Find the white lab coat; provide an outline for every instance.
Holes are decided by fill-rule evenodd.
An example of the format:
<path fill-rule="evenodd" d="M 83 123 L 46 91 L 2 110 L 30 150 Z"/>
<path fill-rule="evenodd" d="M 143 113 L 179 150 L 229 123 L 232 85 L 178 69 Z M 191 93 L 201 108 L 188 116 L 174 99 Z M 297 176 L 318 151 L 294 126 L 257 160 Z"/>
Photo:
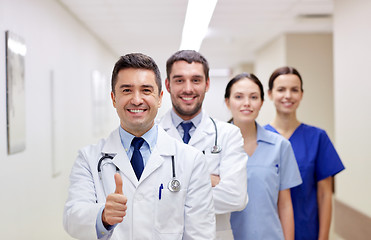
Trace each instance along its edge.
<path fill-rule="evenodd" d="M 215 127 L 207 113 L 203 110 L 202 115 L 202 120 L 191 137 L 188 144 L 205 153 L 208 165 L 209 174 L 215 174 L 220 176 L 220 181 L 218 185 L 213 188 L 213 196 L 216 215 L 216 223 L 217 239 L 222 239 L 224 240 L 233 239 L 230 223 L 230 213 L 234 211 L 239 211 L 245 208 L 248 201 L 247 190 L 247 171 L 246 166 L 248 157 L 243 148 L 243 139 L 239 128 L 231 124 L 215 120 L 218 133 L 217 143 L 222 147 L 222 151 L 217 154 L 212 154 L 211 149 L 215 144 Z M 162 126 L 167 133 L 181 141 L 182 137 L 176 128 L 173 124 L 170 109 L 159 121 L 159 125 Z"/>
<path fill-rule="evenodd" d="M 98 144 L 85 147 L 81 150 L 71 171 L 70 180 L 69 196 L 65 206 L 64 215 L 64 228 L 72 237 L 80 239 L 96 239 L 96 221 L 99 210 L 105 204 L 106 196 L 97 172 L 97 164 L 103 153 L 115 154 L 113 160 L 105 159 L 105 164 L 110 161 L 114 164 L 106 164 L 102 167 L 105 189 L 109 194 L 115 191 L 114 175 L 115 171 L 115 165 L 120 169 L 123 180 L 123 192 L 127 199 L 127 210 L 123 222 L 116 226 L 112 235 L 103 239 L 137 240 L 150 239 L 206 239 L 215 239 L 215 216 L 210 179 L 207 175 L 207 167 L 202 153 L 170 137 L 162 128 L 158 126 L 158 135 L 157 142 L 145 167 L 139 182 L 136 177 L 126 153 L 121 143 L 118 128 L 105 140 L 101 140 Z M 172 177 L 171 155 L 175 155 L 175 164 L 176 178 L 181 182 L 181 190 L 177 192 L 170 192 L 167 186 Z M 159 201 L 159 186 L 163 183 L 162 197 Z"/>

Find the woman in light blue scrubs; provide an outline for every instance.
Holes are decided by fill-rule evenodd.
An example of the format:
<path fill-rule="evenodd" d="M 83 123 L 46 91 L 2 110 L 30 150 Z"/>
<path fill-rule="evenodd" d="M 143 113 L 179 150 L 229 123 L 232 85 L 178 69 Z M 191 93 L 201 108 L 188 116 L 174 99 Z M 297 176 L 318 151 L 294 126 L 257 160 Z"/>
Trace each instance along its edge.
<path fill-rule="evenodd" d="M 242 240 L 251 239 L 255 240 L 264 239 L 272 239 L 276 240 L 285 239 L 294 239 L 294 226 L 293 211 L 290 192 L 290 188 L 298 185 L 302 182 L 292 148 L 289 142 L 281 136 L 264 129 L 255 121 L 258 115 L 264 100 L 264 93 L 262 84 L 255 75 L 247 73 L 242 73 L 233 78 L 227 85 L 225 93 L 225 101 L 227 106 L 231 112 L 233 117 L 233 124 L 239 127 L 244 139 L 244 148 L 249 156 L 247 166 L 249 202 L 244 210 L 231 213 L 231 224 L 235 240 Z"/>
<path fill-rule="evenodd" d="M 333 176 L 342 171 L 344 167 L 334 147 L 325 131 L 319 128 L 302 123 L 296 118 L 296 111 L 303 97 L 303 84 L 301 76 L 295 68 L 289 67 L 283 67 L 275 70 L 272 74 L 269 80 L 269 89 L 268 93 L 276 108 L 276 115 L 273 121 L 270 125 L 265 126 L 266 129 L 280 134 L 291 142 L 303 181 L 301 185 L 292 189 L 291 194 L 294 211 L 295 229 L 295 239 L 300 240 L 307 240 L 328 239 L 331 220 L 332 198 L 332 186 Z"/>

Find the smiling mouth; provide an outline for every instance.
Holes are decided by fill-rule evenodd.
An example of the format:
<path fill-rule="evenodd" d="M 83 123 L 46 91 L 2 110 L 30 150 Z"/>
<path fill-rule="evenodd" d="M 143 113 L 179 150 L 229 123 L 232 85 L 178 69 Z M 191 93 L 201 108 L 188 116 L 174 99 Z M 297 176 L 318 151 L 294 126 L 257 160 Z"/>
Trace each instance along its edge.
<path fill-rule="evenodd" d="M 145 111 L 145 109 L 128 109 L 129 112 L 134 113 L 141 113 Z"/>
<path fill-rule="evenodd" d="M 185 96 L 181 97 L 182 100 L 189 101 L 194 99 L 196 97 L 189 97 L 191 96 L 183 97 Z"/>
<path fill-rule="evenodd" d="M 291 102 L 283 102 L 282 104 L 285 106 L 292 106 L 294 104 Z"/>

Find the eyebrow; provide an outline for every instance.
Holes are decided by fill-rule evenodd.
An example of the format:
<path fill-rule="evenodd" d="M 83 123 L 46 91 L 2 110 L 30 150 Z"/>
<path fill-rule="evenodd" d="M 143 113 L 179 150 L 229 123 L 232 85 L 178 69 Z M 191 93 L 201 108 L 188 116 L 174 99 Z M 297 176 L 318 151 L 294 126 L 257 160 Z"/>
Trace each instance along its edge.
<path fill-rule="evenodd" d="M 173 78 L 180 78 L 184 77 L 184 75 L 174 75 Z M 203 75 L 193 75 L 190 77 L 203 78 Z"/>
<path fill-rule="evenodd" d="M 252 92 L 251 92 L 247 95 L 255 94 L 259 94 L 259 92 L 258 91 L 254 91 Z M 233 94 L 244 94 L 244 92 L 237 91 Z"/>
<path fill-rule="evenodd" d="M 123 84 L 119 86 L 119 89 L 126 88 L 131 88 L 135 86 L 132 84 Z M 149 88 L 154 89 L 154 86 L 149 84 L 144 84 L 139 87 L 144 88 Z"/>

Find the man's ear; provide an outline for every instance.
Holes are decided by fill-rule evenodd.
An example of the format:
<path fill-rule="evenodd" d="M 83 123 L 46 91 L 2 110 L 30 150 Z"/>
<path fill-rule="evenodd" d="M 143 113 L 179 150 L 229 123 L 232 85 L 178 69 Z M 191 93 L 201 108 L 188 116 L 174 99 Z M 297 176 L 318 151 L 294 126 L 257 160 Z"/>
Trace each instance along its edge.
<path fill-rule="evenodd" d="M 168 92 L 170 93 L 170 81 L 167 77 L 165 80 L 165 85 Z"/>
<path fill-rule="evenodd" d="M 162 90 L 159 96 L 158 108 L 160 108 L 162 104 L 163 92 Z"/>
<path fill-rule="evenodd" d="M 206 93 L 209 89 L 210 85 L 210 79 L 209 77 L 206 81 Z"/>
<path fill-rule="evenodd" d="M 116 108 L 115 94 L 111 91 L 111 98 L 114 108 Z"/>

